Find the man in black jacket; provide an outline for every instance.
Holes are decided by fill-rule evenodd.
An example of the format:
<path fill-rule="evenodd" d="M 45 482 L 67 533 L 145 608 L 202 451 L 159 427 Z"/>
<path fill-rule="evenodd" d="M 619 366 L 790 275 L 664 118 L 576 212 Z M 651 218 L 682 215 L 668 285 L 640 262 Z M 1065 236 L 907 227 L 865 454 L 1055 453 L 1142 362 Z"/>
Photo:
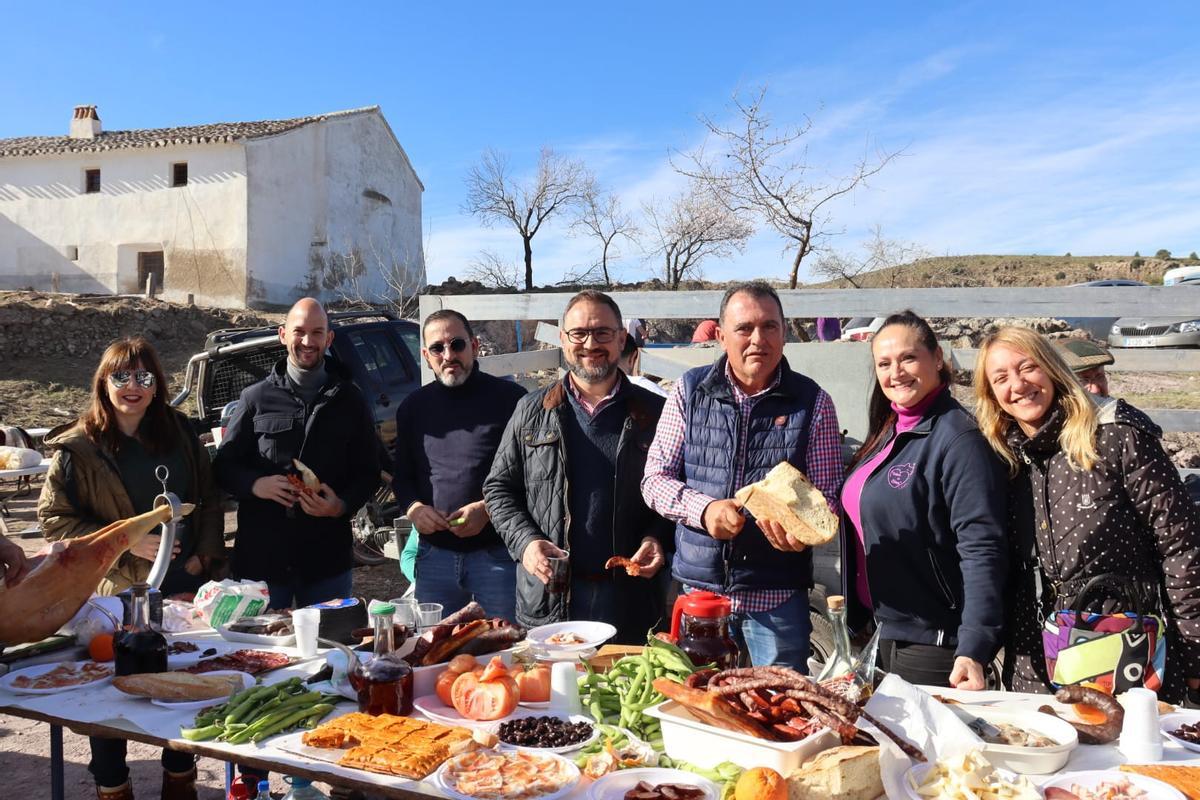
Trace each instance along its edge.
<path fill-rule="evenodd" d="M 324 309 L 311 297 L 294 304 L 278 334 L 288 353 L 266 378 L 244 390 L 213 464 L 218 484 L 240 502 L 232 570 L 235 577 L 267 581 L 272 608 L 300 607 L 351 595 L 352 541 L 350 519 L 375 491 L 380 479 L 377 437 L 368 407 L 344 366 L 325 352 L 334 338 Z M 295 473 L 293 458 L 311 468 L 322 482 L 316 491 L 299 491 L 287 475 Z"/>
<path fill-rule="evenodd" d="M 661 620 L 663 603 L 659 584 L 650 580 L 665 565 L 664 542 L 670 542 L 671 524 L 648 509 L 638 490 L 647 452 L 663 403 L 662 398 L 630 383 L 617 366 L 625 335 L 618 306 L 610 296 L 589 289 L 569 300 L 560 335 L 569 374 L 562 380 L 522 398 L 508 424 L 483 489 L 491 519 L 514 559 L 518 559 L 516 607 L 517 622 L 530 627 L 570 619 L 598 620 L 614 624 L 619 642 L 644 643 L 647 629 Z M 569 579 L 552 582 L 552 559 L 565 557 L 569 551 Z M 606 569 L 606 561 L 615 555 L 631 560 L 636 566 L 629 569 Z"/>
<path fill-rule="evenodd" d="M 515 562 L 493 526 L 484 503 L 482 487 L 506 425 L 519 399 L 527 393 L 519 384 L 483 373 L 476 362 L 480 344 L 467 319 L 459 312 L 447 309 L 433 312 L 424 322 L 422 353 L 437 379 L 409 395 L 397 409 L 393 488 L 398 503 L 421 536 L 415 564 L 415 591 L 418 602 L 441 603 L 447 615 L 475 599 L 492 616 L 515 620 Z"/>

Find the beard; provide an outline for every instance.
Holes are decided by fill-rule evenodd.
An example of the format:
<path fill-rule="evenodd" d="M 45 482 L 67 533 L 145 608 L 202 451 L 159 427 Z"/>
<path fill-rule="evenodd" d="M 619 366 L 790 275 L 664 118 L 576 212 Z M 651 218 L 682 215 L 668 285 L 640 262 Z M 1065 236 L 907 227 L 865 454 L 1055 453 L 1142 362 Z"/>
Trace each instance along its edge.
<path fill-rule="evenodd" d="M 581 363 L 568 362 L 568 368 L 571 374 L 581 381 L 587 383 L 595 383 L 603 381 L 612 376 L 618 370 L 618 364 L 614 361 L 610 361 L 603 366 L 591 367 L 586 367 Z"/>
<path fill-rule="evenodd" d="M 464 365 L 459 365 L 461 369 L 458 373 L 452 374 L 445 372 L 443 366 L 443 371 L 437 375 L 438 381 L 444 386 L 448 388 L 455 388 L 464 384 L 470 376 L 472 370 L 466 369 Z"/>

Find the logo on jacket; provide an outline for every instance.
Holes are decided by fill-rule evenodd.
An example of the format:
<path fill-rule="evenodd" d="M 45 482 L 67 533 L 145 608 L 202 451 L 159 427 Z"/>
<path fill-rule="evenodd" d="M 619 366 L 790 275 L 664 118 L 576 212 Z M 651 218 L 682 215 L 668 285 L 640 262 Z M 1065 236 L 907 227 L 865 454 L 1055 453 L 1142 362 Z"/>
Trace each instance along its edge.
<path fill-rule="evenodd" d="M 1096 506 L 1090 493 L 1085 492 L 1080 495 L 1080 501 L 1076 506 L 1077 510 L 1081 511 L 1090 510 L 1094 510 Z"/>
<path fill-rule="evenodd" d="M 908 485 L 915 471 L 915 463 L 907 463 L 894 466 L 888 470 L 888 481 L 891 488 L 900 489 Z"/>
<path fill-rule="evenodd" d="M 786 415 L 780 415 L 775 418 L 774 422 L 774 426 L 778 428 L 785 427 L 788 419 Z"/>

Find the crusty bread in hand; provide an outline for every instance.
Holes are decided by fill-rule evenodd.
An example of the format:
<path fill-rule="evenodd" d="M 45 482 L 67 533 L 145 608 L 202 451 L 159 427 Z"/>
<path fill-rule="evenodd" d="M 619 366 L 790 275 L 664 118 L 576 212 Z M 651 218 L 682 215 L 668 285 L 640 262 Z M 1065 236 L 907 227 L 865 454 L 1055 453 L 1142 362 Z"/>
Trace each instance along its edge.
<path fill-rule="evenodd" d="M 148 673 L 116 677 L 113 681 L 114 686 L 124 693 L 167 701 L 191 701 L 224 698 L 243 688 L 243 678 L 239 675 L 208 675 L 177 672 L 159 673 Z"/>
<path fill-rule="evenodd" d="M 769 519 L 779 523 L 793 537 L 804 544 L 812 546 L 828 543 L 838 532 L 838 519 L 829 509 L 826 499 L 800 471 L 786 461 L 775 466 L 762 480 L 744 487 L 736 492 L 735 497 L 757 519 Z"/>

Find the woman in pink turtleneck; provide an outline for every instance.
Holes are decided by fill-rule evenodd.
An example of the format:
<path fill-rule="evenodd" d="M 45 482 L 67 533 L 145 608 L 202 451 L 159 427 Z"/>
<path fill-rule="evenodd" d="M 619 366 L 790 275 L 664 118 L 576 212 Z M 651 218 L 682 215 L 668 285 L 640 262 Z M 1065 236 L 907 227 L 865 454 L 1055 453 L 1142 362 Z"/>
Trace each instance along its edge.
<path fill-rule="evenodd" d="M 1006 533 L 1008 488 L 1003 467 L 979 431 L 972 416 L 950 395 L 951 373 L 929 323 L 910 311 L 889 316 L 871 342 L 876 381 L 870 404 L 868 438 L 855 458 L 842 491 L 843 523 L 843 582 L 853 628 L 873 619 L 881 628 L 881 667 L 916 684 L 984 689 L 983 665 L 993 658 L 999 646 L 1003 621 L 1003 595 L 1008 560 Z"/>

